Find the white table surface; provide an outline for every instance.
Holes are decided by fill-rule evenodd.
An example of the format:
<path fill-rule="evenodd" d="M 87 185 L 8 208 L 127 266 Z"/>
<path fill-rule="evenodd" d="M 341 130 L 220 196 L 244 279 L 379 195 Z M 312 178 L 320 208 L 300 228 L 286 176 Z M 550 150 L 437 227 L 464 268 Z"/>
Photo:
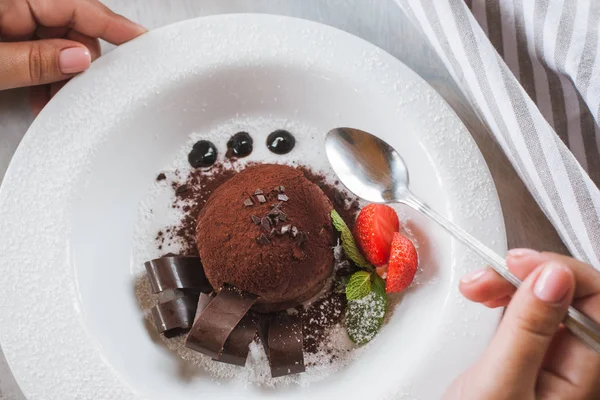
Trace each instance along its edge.
<path fill-rule="evenodd" d="M 157 0 L 104 0 L 106 4 L 114 10 L 142 24 L 151 29 L 186 19 L 213 14 L 251 12 L 286 15 L 318 21 L 347 31 L 365 39 L 384 49 L 401 60 L 428 81 L 452 106 L 470 130 L 484 155 L 494 178 L 501 200 L 506 223 L 509 247 L 530 247 L 561 252 L 566 252 L 554 230 L 528 193 L 500 149 L 468 106 L 440 60 L 420 33 L 405 16 L 393 0 Z M 33 119 L 28 107 L 26 90 L 0 91 L 0 180 L 4 174 L 14 152 Z M 0 400 L 21 400 L 25 399 L 18 386 L 0 350 Z M 103 43 L 103 51 L 110 51 L 111 47 Z"/>

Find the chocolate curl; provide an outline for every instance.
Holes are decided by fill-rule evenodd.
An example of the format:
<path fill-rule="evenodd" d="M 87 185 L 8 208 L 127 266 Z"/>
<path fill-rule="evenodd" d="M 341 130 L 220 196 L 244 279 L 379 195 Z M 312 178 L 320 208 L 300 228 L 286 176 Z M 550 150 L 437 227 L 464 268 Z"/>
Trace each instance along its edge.
<path fill-rule="evenodd" d="M 204 293 L 210 293 L 212 289 L 205 275 L 203 267 L 199 257 L 168 256 L 152 260 L 145 263 L 145 267 L 154 293 L 158 293 L 166 290 L 185 289 L 194 289 Z"/>
<path fill-rule="evenodd" d="M 187 296 L 178 298 L 158 304 L 151 309 L 152 318 L 158 331 L 168 337 L 173 337 L 183 333 L 192 327 L 195 313 L 198 301 L 198 296 L 194 295 Z"/>
<path fill-rule="evenodd" d="M 259 319 L 257 315 L 251 312 L 244 316 L 244 317 L 231 333 L 227 339 L 221 354 L 219 358 L 213 360 L 244 367 L 245 365 L 249 351 L 249 345 L 253 340 L 257 332 Z"/>
<path fill-rule="evenodd" d="M 273 378 L 304 372 L 305 370 L 303 352 L 303 344 L 302 321 L 298 316 L 292 316 L 284 314 L 280 314 L 272 318 L 268 328 L 267 339 L 267 353 L 271 370 L 271 374 Z"/>
<path fill-rule="evenodd" d="M 219 359 L 224 348 L 226 342 L 231 333 L 256 301 L 258 297 L 247 293 L 241 292 L 234 288 L 227 286 L 220 291 L 199 316 L 197 320 L 193 325 L 190 332 L 187 337 L 185 345 L 189 348 L 207 355 L 215 359 Z"/>

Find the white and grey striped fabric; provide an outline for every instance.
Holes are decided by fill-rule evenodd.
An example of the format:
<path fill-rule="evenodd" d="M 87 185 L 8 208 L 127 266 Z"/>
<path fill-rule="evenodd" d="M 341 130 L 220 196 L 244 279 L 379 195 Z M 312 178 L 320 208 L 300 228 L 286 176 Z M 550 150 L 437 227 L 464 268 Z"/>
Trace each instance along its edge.
<path fill-rule="evenodd" d="M 549 218 L 574 256 L 600 269 L 600 192 L 596 186 L 600 181 L 600 58 L 599 39 L 600 0 L 465 0 L 396 0 L 428 38 L 472 106 L 487 125 L 536 200 Z"/>

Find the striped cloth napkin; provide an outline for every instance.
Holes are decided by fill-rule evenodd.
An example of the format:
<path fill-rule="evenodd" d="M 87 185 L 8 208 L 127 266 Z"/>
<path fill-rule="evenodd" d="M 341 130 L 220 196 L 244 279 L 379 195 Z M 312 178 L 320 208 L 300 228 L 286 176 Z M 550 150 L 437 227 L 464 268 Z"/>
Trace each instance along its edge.
<path fill-rule="evenodd" d="M 420 27 L 481 119 L 485 122 L 535 199 L 557 230 L 574 257 L 600 268 L 600 192 L 597 186 L 600 182 L 600 52 L 599 45 L 600 0 L 465 0 L 396 0 L 415 25 Z"/>

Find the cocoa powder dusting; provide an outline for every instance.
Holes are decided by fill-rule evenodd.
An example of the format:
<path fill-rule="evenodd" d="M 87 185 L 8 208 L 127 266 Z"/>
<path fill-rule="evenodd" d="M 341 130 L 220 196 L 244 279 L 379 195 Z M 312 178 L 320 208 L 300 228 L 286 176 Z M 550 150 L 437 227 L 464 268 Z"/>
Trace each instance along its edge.
<path fill-rule="evenodd" d="M 197 235 L 199 252 L 207 278 L 215 288 L 227 283 L 260 297 L 252 308 L 260 312 L 278 311 L 297 306 L 319 293 L 332 272 L 334 263 L 333 248 L 336 242 L 330 214 L 332 203 L 318 186 L 306 179 L 301 171 L 290 166 L 273 164 L 261 164 L 247 167 L 214 191 L 198 216 Z M 287 222 L 297 228 L 297 233 L 278 234 Z M 281 200 L 278 188 L 285 185 L 285 200 Z M 258 226 L 252 223 L 252 215 L 260 217 L 261 221 Z M 248 206 L 244 203 L 250 196 L 253 205 Z M 279 220 L 282 213 L 286 222 Z"/>
<path fill-rule="evenodd" d="M 336 180 L 333 185 L 328 183 L 326 177 L 323 175 L 315 172 L 304 166 L 298 166 L 297 168 L 302 171 L 308 180 L 318 185 L 333 204 L 335 209 L 344 220 L 351 230 L 353 228 L 358 212 L 360 211 L 358 199 L 344 190 L 337 187 L 340 182 Z"/>
<path fill-rule="evenodd" d="M 300 312 L 303 324 L 304 346 L 304 351 L 311 353 L 317 353 L 320 344 L 326 339 L 329 329 L 341 321 L 343 316 L 346 305 L 346 299 L 344 294 L 330 293 L 328 295 L 320 299 L 314 303 L 306 310 L 299 310 Z"/>
<path fill-rule="evenodd" d="M 196 242 L 196 222 L 198 214 L 214 190 L 234 175 L 236 171 L 225 168 L 221 165 L 215 165 L 208 174 L 204 171 L 199 169 L 191 171 L 185 182 L 172 181 L 171 185 L 175 194 L 175 199 L 172 205 L 173 209 L 179 207 L 185 214 L 181 221 L 175 226 L 170 227 L 164 230 L 165 235 L 161 236 L 157 244 L 164 245 L 165 238 L 171 241 L 178 241 L 181 245 L 180 255 L 197 256 L 198 252 Z"/>
<path fill-rule="evenodd" d="M 165 231 L 165 235 L 157 239 L 157 245 L 164 245 L 166 240 L 179 242 L 182 246 L 181 251 L 182 255 L 198 256 L 195 234 L 198 214 L 214 190 L 237 173 L 236 171 L 221 164 L 215 164 L 211 169 L 209 174 L 201 169 L 193 170 L 188 176 L 185 182 L 172 181 L 171 186 L 177 195 L 171 207 L 180 209 L 186 214 L 178 224 Z M 352 229 L 357 215 L 360 209 L 357 198 L 338 188 L 339 183 L 336 179 L 335 184 L 327 183 L 325 176 L 315 172 L 304 166 L 298 166 L 297 168 L 302 171 L 308 180 L 318 185 L 329 199 L 350 228 Z M 180 176 L 179 171 L 175 171 L 175 177 Z M 186 190 L 181 190 L 182 185 Z M 249 166 L 257 163 L 249 163 Z"/>

